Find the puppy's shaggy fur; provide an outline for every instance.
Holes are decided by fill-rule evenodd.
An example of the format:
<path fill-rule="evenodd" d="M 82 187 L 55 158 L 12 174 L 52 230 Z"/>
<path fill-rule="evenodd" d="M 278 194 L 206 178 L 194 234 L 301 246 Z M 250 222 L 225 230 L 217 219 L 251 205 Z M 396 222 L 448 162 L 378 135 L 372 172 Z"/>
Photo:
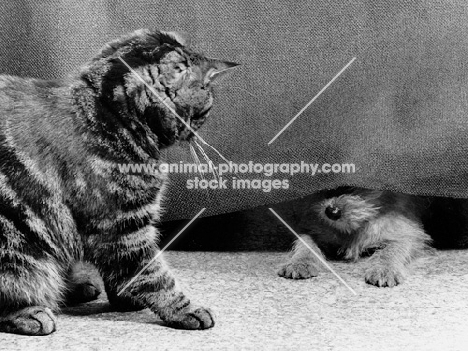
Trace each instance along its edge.
<path fill-rule="evenodd" d="M 302 226 L 306 234 L 301 236 L 315 252 L 322 253 L 318 246 L 331 253 L 352 260 L 356 260 L 364 254 L 371 254 L 365 274 L 365 282 L 381 287 L 393 287 L 403 282 L 411 262 L 430 247 L 431 238 L 423 229 L 420 219 L 428 204 L 424 198 L 391 192 L 360 189 L 339 189 L 337 194 L 330 194 L 324 193 L 323 199 L 317 204 L 313 205 Z M 278 274 L 283 277 L 296 279 L 309 278 L 318 274 L 317 268 L 320 264 L 307 247 L 298 240 L 295 244 L 292 257 L 289 262 L 280 268 Z"/>

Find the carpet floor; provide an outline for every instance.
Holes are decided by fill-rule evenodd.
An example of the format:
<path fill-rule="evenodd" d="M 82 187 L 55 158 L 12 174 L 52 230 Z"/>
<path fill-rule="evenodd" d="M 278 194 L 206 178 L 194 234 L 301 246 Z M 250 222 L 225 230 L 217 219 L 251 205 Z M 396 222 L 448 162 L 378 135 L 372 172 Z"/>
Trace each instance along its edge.
<path fill-rule="evenodd" d="M 213 329 L 202 331 L 186 331 L 167 328 L 149 309 L 138 312 L 119 313 L 111 311 L 104 293 L 97 301 L 65 310 L 59 317 L 58 330 L 50 336 L 34 337 L 0 334 L 0 350 L 114 350 L 291 350 L 468 350 L 468 251 L 440 251 L 417 262 L 411 275 L 404 284 L 394 288 L 378 288 L 365 284 L 363 277 L 366 260 L 356 263 L 332 262 L 333 267 L 356 292 L 356 297 L 329 272 L 323 271 L 317 278 L 297 281 L 287 280 L 276 275 L 276 267 L 285 260 L 286 254 L 258 252 L 228 253 L 222 252 L 182 252 L 172 251 L 166 253 L 166 259 L 179 278 L 180 284 L 197 304 L 208 306 L 215 312 L 216 325 Z"/>

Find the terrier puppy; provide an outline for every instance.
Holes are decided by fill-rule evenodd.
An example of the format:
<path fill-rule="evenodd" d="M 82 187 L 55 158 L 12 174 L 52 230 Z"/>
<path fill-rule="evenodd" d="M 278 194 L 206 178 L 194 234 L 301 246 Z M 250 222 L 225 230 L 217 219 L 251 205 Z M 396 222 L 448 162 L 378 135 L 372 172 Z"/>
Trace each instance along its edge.
<path fill-rule="evenodd" d="M 305 233 L 302 238 L 316 253 L 323 254 L 318 245 L 330 256 L 336 256 L 355 261 L 365 254 L 371 254 L 365 274 L 365 281 L 369 284 L 381 287 L 393 287 L 403 282 L 413 260 L 419 256 L 430 247 L 431 238 L 423 229 L 421 222 L 421 217 L 427 205 L 425 198 L 386 191 L 379 191 L 356 188 L 337 189 L 334 193 L 325 192 L 321 195 L 322 199 L 310 207 L 300 227 Z M 277 274 L 286 278 L 303 279 L 318 275 L 317 267 L 321 265 L 318 260 L 302 242 L 297 239 L 291 260 L 281 267 Z"/>

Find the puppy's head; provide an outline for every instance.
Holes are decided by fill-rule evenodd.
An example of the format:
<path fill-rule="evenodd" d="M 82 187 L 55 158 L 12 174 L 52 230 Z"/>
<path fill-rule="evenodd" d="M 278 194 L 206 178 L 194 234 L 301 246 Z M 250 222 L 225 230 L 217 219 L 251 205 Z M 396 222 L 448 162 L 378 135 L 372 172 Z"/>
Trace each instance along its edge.
<path fill-rule="evenodd" d="M 380 192 L 369 192 L 365 191 L 361 193 L 357 191 L 327 198 L 318 205 L 317 210 L 321 219 L 327 224 L 335 228 L 340 232 L 344 234 L 350 234 L 359 230 L 367 223 L 378 216 L 380 207 L 378 205 L 378 197 Z"/>

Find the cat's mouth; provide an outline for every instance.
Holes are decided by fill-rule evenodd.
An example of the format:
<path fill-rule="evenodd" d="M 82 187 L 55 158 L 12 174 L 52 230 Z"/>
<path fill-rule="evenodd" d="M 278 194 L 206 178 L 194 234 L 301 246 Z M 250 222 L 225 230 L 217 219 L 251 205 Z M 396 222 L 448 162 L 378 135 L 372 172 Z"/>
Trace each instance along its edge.
<path fill-rule="evenodd" d="M 199 126 L 197 126 L 193 123 L 191 117 L 184 121 L 186 122 L 184 123 L 180 121 L 178 128 L 178 140 L 181 141 L 186 141 L 190 142 L 195 136 L 196 130 L 198 130 Z"/>
<path fill-rule="evenodd" d="M 192 131 L 186 128 L 179 132 L 179 141 L 186 141 L 190 142 L 193 138 L 195 135 Z"/>
<path fill-rule="evenodd" d="M 179 121 L 178 126 L 178 138 L 176 138 L 180 141 L 186 141 L 190 142 L 193 138 L 197 136 L 196 134 L 202 125 L 205 119 L 204 117 L 200 118 L 196 118 L 190 117 L 185 120 L 185 124 L 181 121 Z"/>

